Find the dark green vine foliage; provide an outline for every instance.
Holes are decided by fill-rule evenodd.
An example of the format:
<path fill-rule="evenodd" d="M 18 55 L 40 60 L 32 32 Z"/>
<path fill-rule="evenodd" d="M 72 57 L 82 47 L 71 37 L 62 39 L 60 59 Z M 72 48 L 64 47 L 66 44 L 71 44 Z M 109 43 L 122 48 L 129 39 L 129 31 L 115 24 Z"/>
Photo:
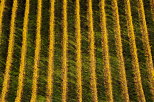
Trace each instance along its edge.
<path fill-rule="evenodd" d="M 95 91 L 95 99 L 99 102 L 103 102 L 108 100 L 118 102 L 123 102 L 124 100 L 136 102 L 141 101 L 140 95 L 144 94 L 146 102 L 152 102 L 152 93 L 149 78 L 153 82 L 151 77 L 149 77 L 149 73 L 152 74 L 152 71 L 148 71 L 148 59 L 154 59 L 154 30 L 153 11 L 152 0 L 130 0 L 130 4 L 132 16 L 132 23 L 135 41 L 132 42 L 132 34 L 130 37 L 130 29 L 127 28 L 131 26 L 126 23 L 128 19 L 127 10 L 125 10 L 126 5 L 125 5 L 128 0 L 114 0 L 114 4 L 117 1 L 119 16 L 119 22 L 115 22 L 118 17 L 116 9 L 116 4 L 113 8 L 113 0 L 103 0 L 106 6 L 102 9 L 105 13 L 100 12 L 101 0 L 78 0 L 79 4 L 76 5 L 76 0 L 67 0 L 67 36 L 68 40 L 63 38 L 63 21 L 64 23 L 63 14 L 63 0 L 55 0 L 54 4 L 54 30 L 49 26 L 53 23 L 48 21 L 52 19 L 51 10 L 51 0 L 42 0 L 42 5 L 41 26 L 40 33 L 41 37 L 40 48 L 40 52 L 38 62 L 39 62 L 38 67 L 39 71 L 37 81 L 37 87 L 36 98 L 37 102 L 41 102 L 50 101 L 51 96 L 53 102 L 62 102 L 62 85 L 63 80 L 62 75 L 63 75 L 62 70 L 64 67 L 62 63 L 67 63 L 67 79 L 67 83 L 65 93 L 67 93 L 63 97 L 68 102 L 75 102 L 78 100 L 85 102 L 90 102 L 94 99 L 92 89 L 91 69 L 95 69 L 96 75 L 96 85 L 97 91 Z M 37 14 L 38 10 L 37 8 L 38 0 L 30 0 L 29 5 L 30 4 L 28 28 L 26 35 L 27 50 L 24 69 L 25 73 L 20 74 L 24 74 L 23 89 L 20 97 L 22 102 L 29 102 L 32 95 L 32 89 L 34 66 L 34 59 L 36 43 Z M 20 70 L 20 66 L 22 51 L 22 38 L 25 8 L 26 0 L 18 0 L 18 7 L 15 20 L 14 46 L 9 76 L 10 77 L 8 91 L 5 95 L 7 102 L 13 102 L 15 101 L 19 85 L 18 81 Z M 9 45 L 11 16 L 12 14 L 13 0 L 0 0 L 0 4 L 5 1 L 4 11 L 0 11 L 0 20 L 2 17 L 2 25 L 0 25 L 0 40 L 1 41 L 0 48 L 0 93 L 4 87 L 3 84 Z M 132 61 L 134 58 L 138 58 L 137 67 L 140 71 L 141 81 L 137 84 L 133 79 L 140 77 L 135 74 L 136 70 Z M 103 43 L 102 38 L 104 33 L 102 28 L 106 30 L 105 40 L 108 40 L 108 44 Z M 104 13 L 107 20 L 102 22 L 107 26 L 103 28 L 101 18 Z M 104 53 L 106 48 L 101 46 L 103 45 L 108 46 L 108 54 L 106 59 Z M 148 32 L 149 39 L 143 41 L 144 36 L 143 32 Z M 134 47 L 134 42 L 136 42 L 136 53 L 134 57 L 132 46 Z M 67 41 L 67 46 L 64 47 L 67 52 L 63 52 L 64 45 L 63 41 Z M 92 10 L 88 11 L 89 6 L 88 1 L 92 4 Z M 150 46 L 151 51 L 149 49 L 148 54 L 151 52 L 150 57 L 145 56 Z M 111 81 L 107 80 L 103 75 L 106 74 L 105 76 L 110 76 Z M 52 81 L 52 90 L 47 90 L 50 86 L 50 81 Z M 67 60 L 62 59 L 65 54 L 67 54 Z M 50 36 L 55 38 L 53 44 L 51 40 Z M 121 44 L 119 38 L 119 32 L 121 32 Z M 106 73 L 105 73 L 106 69 L 104 68 L 112 69 Z M 145 44 L 148 44 L 149 47 L 145 49 Z M 50 47 L 54 53 L 48 51 Z M 140 84 L 140 89 L 135 88 Z M 79 24 L 79 20 L 78 16 L 80 16 L 80 27 Z M 50 80 L 50 75 L 52 74 L 52 80 Z M 89 30 L 90 26 L 94 30 Z M 144 13 L 142 2 L 143 1 L 144 7 Z M 147 27 L 144 25 L 146 20 Z M 142 16 L 145 12 L 145 18 Z M 93 19 L 93 28 L 91 23 Z M 121 76 L 126 79 L 120 79 Z M 83 82 L 77 84 L 80 80 Z M 92 15 L 88 14 L 92 11 Z M 50 69 L 52 69 L 52 73 L 50 73 Z M 51 36 L 51 31 L 54 36 Z M 80 35 L 77 39 L 77 34 Z M 105 60 L 108 65 L 105 65 Z M 144 101 L 144 96 L 141 100 Z M 76 45 L 78 41 L 80 44 Z M 1 5 L 0 8 L 4 8 Z M 120 28 L 116 27 L 120 25 Z M 121 51 L 118 53 L 115 51 Z M 122 67 L 119 67 L 120 63 Z M 127 89 L 125 86 L 127 83 Z M 144 91 L 141 93 L 138 91 Z M 80 14 L 76 13 L 80 12 Z M 76 90 L 80 90 L 80 92 Z"/>

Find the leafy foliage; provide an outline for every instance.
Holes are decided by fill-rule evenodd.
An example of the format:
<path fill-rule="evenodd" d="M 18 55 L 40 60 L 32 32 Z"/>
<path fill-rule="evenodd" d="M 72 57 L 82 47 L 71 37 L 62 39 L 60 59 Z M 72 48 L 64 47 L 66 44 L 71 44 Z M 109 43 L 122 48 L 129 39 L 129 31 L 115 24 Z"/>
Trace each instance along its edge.
<path fill-rule="evenodd" d="M 45 102 L 46 94 L 47 77 L 48 61 L 49 35 L 49 26 L 50 10 L 49 12 L 50 5 L 49 0 L 42 0 L 42 17 L 41 40 L 41 47 L 39 65 L 39 74 L 38 83 L 37 102 Z M 26 102 L 31 99 L 32 89 L 32 83 L 34 60 L 36 29 L 37 0 L 30 0 L 30 8 L 28 29 L 27 38 L 27 50 L 25 70 L 25 77 L 23 90 L 22 97 L 22 102 Z M 68 102 L 76 102 L 77 98 L 76 85 L 77 80 L 76 73 L 76 50 L 75 23 L 75 0 L 68 0 L 68 51 L 68 96 L 67 98 Z M 62 24 L 62 4 L 61 0 L 55 0 L 55 42 L 54 65 L 54 71 L 53 76 L 54 80 L 53 89 L 53 102 L 61 102 L 62 92 L 62 85 L 61 87 L 62 79 L 62 41 L 63 37 Z M 89 42 L 88 29 L 87 10 L 88 6 L 87 4 L 87 0 L 80 0 L 80 6 L 81 28 L 81 35 L 82 67 L 82 74 L 83 102 L 89 102 L 92 100 L 92 96 L 90 88 L 90 67 Z M 14 102 L 16 95 L 18 83 L 18 79 L 20 62 L 22 41 L 23 21 L 24 16 L 25 4 L 26 0 L 18 0 L 18 5 L 16 21 L 15 37 L 13 58 L 12 63 L 10 75 L 9 89 L 7 97 L 8 102 Z M 109 46 L 110 60 L 110 64 L 112 77 L 113 93 L 113 97 L 116 102 L 122 102 L 122 98 L 121 94 L 122 90 L 120 86 L 119 74 L 118 63 L 118 59 L 116 53 L 115 36 L 113 24 L 114 24 L 112 8 L 112 0 L 106 0 L 105 11 L 106 9 L 106 15 Z M 98 99 L 100 102 L 104 102 L 106 99 L 104 83 L 104 70 L 102 51 L 102 39 L 100 23 L 100 17 L 99 0 L 93 0 L 93 13 L 94 29 L 95 39 L 96 69 L 97 83 Z M 120 21 L 122 40 L 125 65 L 130 101 L 137 102 L 137 94 L 135 89 L 134 76 L 131 62 L 132 60 L 130 52 L 128 33 L 126 22 L 126 16 L 124 8 L 124 0 L 118 0 L 118 4 L 120 17 Z M 142 35 L 140 27 L 137 4 L 138 0 L 131 0 L 131 9 L 136 40 L 137 50 L 141 74 L 142 84 L 145 96 L 147 102 L 152 102 L 150 90 L 148 82 L 148 71 L 146 65 L 146 58 L 144 55 L 145 53 L 141 37 Z M 6 63 L 7 54 L 10 28 L 10 23 L 12 11 L 13 0 L 5 0 L 5 7 L 3 16 L 2 37 L 0 48 L 0 93 L 2 90 L 2 84 L 4 79 L 4 75 Z M 154 55 L 154 22 L 152 21 L 152 17 L 150 5 L 150 0 L 144 0 L 144 7 L 147 24 L 152 55 Z"/>

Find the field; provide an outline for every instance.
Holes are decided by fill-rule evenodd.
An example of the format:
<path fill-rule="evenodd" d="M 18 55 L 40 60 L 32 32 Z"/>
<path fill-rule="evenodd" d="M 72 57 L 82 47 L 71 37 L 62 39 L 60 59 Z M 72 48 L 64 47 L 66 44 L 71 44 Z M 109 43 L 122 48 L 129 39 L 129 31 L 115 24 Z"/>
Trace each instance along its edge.
<path fill-rule="evenodd" d="M 154 56 L 154 0 L 0 0 L 0 93 L 0 102 L 60 102 L 129 102 L 154 102 Z"/>

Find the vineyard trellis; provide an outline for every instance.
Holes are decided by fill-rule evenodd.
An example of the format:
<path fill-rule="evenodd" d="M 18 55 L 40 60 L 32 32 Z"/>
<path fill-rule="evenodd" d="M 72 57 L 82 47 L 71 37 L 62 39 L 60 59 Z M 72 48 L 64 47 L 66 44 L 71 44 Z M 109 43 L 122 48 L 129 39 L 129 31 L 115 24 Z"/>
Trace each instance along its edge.
<path fill-rule="evenodd" d="M 67 59 L 68 61 L 67 52 L 68 48 L 67 50 L 68 44 L 68 33 L 67 26 L 68 28 L 67 17 L 67 0 L 63 0 L 63 48 L 62 63 L 62 80 L 63 78 L 62 85 L 62 102 L 66 102 L 67 100 L 67 84 L 68 80 L 67 75 L 68 69 L 68 65 L 66 64 L 68 63 Z"/>
<path fill-rule="evenodd" d="M 40 58 L 41 43 L 41 21 L 42 17 L 41 19 L 42 13 L 42 0 L 38 0 L 37 11 L 38 9 L 37 16 L 37 22 L 36 20 L 37 25 L 36 32 L 36 45 L 35 50 L 34 63 L 33 78 L 32 82 L 33 80 L 32 87 L 32 93 L 31 100 L 29 101 L 34 102 L 35 102 L 37 97 L 37 92 L 38 84 L 37 86 L 38 82 L 39 72 L 39 67 L 38 69 L 39 65 L 39 58 L 40 60 L 39 56 Z"/>
<path fill-rule="evenodd" d="M 104 75 L 105 83 L 104 81 L 106 90 L 107 101 L 112 102 L 113 102 L 112 86 L 111 70 L 110 67 L 109 52 L 108 41 L 108 37 L 106 25 L 106 18 L 105 5 L 105 1 L 103 0 L 101 0 L 100 8 L 101 12 L 100 10 L 101 14 L 101 24 L 102 40 L 103 55 L 104 69 Z"/>
<path fill-rule="evenodd" d="M 149 77 L 149 81 L 150 89 L 152 96 L 153 101 L 154 99 L 154 81 L 152 75 L 153 70 L 154 66 L 153 68 L 153 63 L 152 59 L 151 50 L 149 42 L 148 32 L 147 27 L 145 16 L 144 9 L 143 1 L 142 0 L 138 0 L 138 9 L 140 21 L 142 35 L 142 39 L 144 47 L 146 59 L 146 66 L 148 69 L 149 76 L 147 77 Z"/>
<path fill-rule="evenodd" d="M 145 98 L 142 85 L 140 71 L 138 58 L 136 44 L 134 31 L 134 27 L 132 21 L 131 11 L 130 0 L 125 0 L 126 13 L 127 19 L 127 25 L 129 33 L 128 34 L 129 38 L 130 42 L 129 40 L 130 45 L 130 49 L 132 58 L 132 62 L 134 74 L 135 79 L 134 77 L 135 86 L 138 98 L 138 100 L 143 101 L 141 102 L 145 102 Z"/>
<path fill-rule="evenodd" d="M 48 80 L 47 83 L 48 81 L 47 86 L 47 90 L 46 94 L 47 102 L 50 102 L 51 98 L 52 100 L 53 88 L 53 62 L 54 58 L 53 60 L 54 52 L 54 5 L 55 1 L 54 0 L 50 0 L 51 7 L 50 8 L 50 31 L 49 29 L 50 34 L 50 38 L 49 53 L 49 57 L 48 61 L 49 59 L 48 68 L 48 75 L 47 78 Z"/>
<path fill-rule="evenodd" d="M 82 71 L 81 73 L 82 69 L 82 65 L 81 52 L 81 35 L 80 20 L 80 0 L 76 0 L 76 12 L 75 10 L 76 14 L 76 24 L 75 22 L 76 26 L 75 24 L 76 32 L 76 62 L 77 76 L 77 93 L 78 95 L 77 96 L 78 102 L 82 102 Z"/>
<path fill-rule="evenodd" d="M 5 0 L 2 0 L 0 6 L 0 39 L 1 39 L 2 33 L 2 24 L 3 14 L 5 6 Z M 1 40 L 0 41 L 1 44 Z"/>
<path fill-rule="evenodd" d="M 29 0 L 27 0 L 26 2 L 25 13 L 24 22 L 23 26 L 24 24 L 23 29 L 23 39 L 22 44 L 23 42 L 22 48 L 21 55 L 20 70 L 18 80 L 19 83 L 18 84 L 17 96 L 15 100 L 17 102 L 21 101 L 21 97 L 23 89 L 23 83 L 24 85 L 23 79 L 24 81 L 25 67 L 26 58 L 27 48 L 27 36 L 28 22 L 29 8 Z"/>
<path fill-rule="evenodd" d="M 11 17 L 10 30 L 9 44 L 8 49 L 8 53 L 6 63 L 6 67 L 4 77 L 3 86 L 1 94 L 1 101 L 4 102 L 5 102 L 5 98 L 7 94 L 9 85 L 10 75 L 11 66 L 13 53 L 14 44 L 14 40 L 15 26 L 15 21 L 18 4 L 18 1 L 16 0 L 13 1 L 12 13 Z M 3 3 L 2 1 L 1 3 Z"/>
<path fill-rule="evenodd" d="M 69 87 L 70 81 L 69 77 L 75 75 L 75 83 L 72 82 L 75 87 L 76 97 L 75 101 L 81 102 L 84 101 L 84 94 L 91 96 L 91 101 L 95 102 L 104 101 L 111 102 L 115 101 L 114 86 L 115 82 L 112 70 L 112 57 L 110 45 L 110 33 L 108 26 L 108 17 L 110 17 L 107 13 L 108 11 L 107 6 L 108 8 L 107 2 L 111 2 L 111 8 L 113 27 L 113 31 L 115 43 L 115 55 L 117 59 L 117 66 L 119 78 L 118 80 L 121 91 L 118 91 L 118 96 L 123 98 L 119 100 L 128 102 L 132 101 L 132 97 L 130 92 L 131 88 L 129 84 L 128 71 L 125 61 L 125 58 L 123 42 L 123 36 L 121 22 L 120 10 L 119 0 L 100 0 L 97 6 L 97 13 L 99 12 L 98 28 L 100 27 L 99 37 L 101 40 L 101 52 L 102 56 L 97 55 L 97 38 L 95 29 L 96 23 L 94 8 L 94 0 L 86 0 L 85 4 L 80 0 L 71 1 L 74 6 L 74 11 L 72 9 L 71 13 L 74 12 L 74 18 L 73 16 L 74 22 L 73 26 L 75 38 L 74 49 L 75 61 L 74 59 L 75 64 L 74 67 L 76 72 L 77 73 L 73 74 L 69 72 L 69 68 L 73 68 L 70 64 L 69 60 L 69 56 L 71 53 L 69 46 L 70 43 L 69 34 L 72 34 L 69 28 L 71 25 L 69 20 L 70 16 L 69 4 L 70 0 L 62 0 L 61 5 L 63 6 L 60 8 L 61 12 L 60 22 L 61 30 L 61 43 L 62 49 L 61 49 L 61 54 L 59 54 L 61 63 L 60 69 L 61 73 L 59 74 L 61 79 L 60 84 L 61 94 L 59 94 L 61 102 L 67 102 L 71 96 L 69 94 L 69 90 L 73 90 Z M 133 15 L 132 11 L 131 0 L 123 0 L 125 14 L 127 34 L 129 46 L 132 69 L 135 94 L 136 94 L 135 100 L 143 102 L 146 102 L 147 98 L 146 92 L 147 92 L 143 84 L 145 79 L 142 76 L 143 71 L 141 69 L 136 37 L 135 28 L 133 21 Z M 47 62 L 46 75 L 44 80 L 46 81 L 45 86 L 46 90 L 43 90 L 44 94 L 44 101 L 50 102 L 54 100 L 54 90 L 57 90 L 54 85 L 56 76 L 55 74 L 58 67 L 56 67 L 57 63 L 55 57 L 56 48 L 57 26 L 57 4 L 58 0 L 48 0 L 49 4 L 49 10 L 48 33 L 49 31 L 48 38 L 49 37 L 48 41 Z M 142 37 L 142 42 L 145 61 L 145 69 L 147 73 L 147 86 L 149 87 L 150 99 L 154 101 L 154 79 L 153 50 L 153 46 L 151 46 L 153 38 L 149 35 L 151 31 L 148 31 L 148 27 L 146 18 L 146 14 L 143 0 L 136 0 L 137 4 L 138 14 L 138 19 L 141 33 Z M 38 97 L 39 91 L 41 87 L 39 87 L 39 81 L 41 66 L 40 62 L 42 48 L 43 44 L 42 38 L 43 34 L 42 29 L 43 28 L 42 21 L 44 20 L 43 16 L 44 0 L 37 0 L 36 19 L 36 23 L 35 42 L 34 55 L 33 59 L 34 63 L 32 69 L 31 90 L 30 88 L 31 94 L 29 100 L 31 102 L 35 102 L 39 101 Z M 1 74 L 4 74 L 2 79 L 2 84 L 0 87 L 1 90 L 0 99 L 1 102 L 7 102 L 8 100 L 9 88 L 10 90 L 11 71 L 16 69 L 12 69 L 12 64 L 14 60 L 15 39 L 17 27 L 16 28 L 17 19 L 18 15 L 17 14 L 19 7 L 19 0 L 13 0 L 12 5 L 10 21 L 9 35 L 8 42 L 8 46 L 6 56 L 5 70 L 3 73 L 0 65 Z M 25 83 L 27 59 L 28 41 L 29 27 L 30 21 L 29 17 L 31 17 L 30 13 L 32 0 L 25 0 L 24 17 L 23 15 L 22 37 L 20 57 L 17 79 L 17 86 L 14 100 L 13 101 L 17 102 L 21 102 L 23 95 Z M 2 45 L 1 43 L 3 39 L 5 27 L 4 25 L 5 15 L 8 0 L 0 0 L 0 49 L 2 49 Z M 86 73 L 84 70 L 85 66 L 83 61 L 87 61 L 89 65 L 88 69 L 89 71 L 89 80 L 88 78 L 90 93 L 85 93 L 85 87 L 89 87 L 87 83 L 83 81 L 85 77 L 84 73 Z M 154 0 L 149 0 L 150 13 L 151 21 L 154 25 Z M 84 46 L 84 42 L 83 38 L 84 36 L 86 30 L 88 42 L 86 50 L 89 54 L 85 54 L 83 46 Z M 84 5 L 86 5 L 85 11 L 86 13 L 86 27 L 82 27 L 85 25 L 82 21 L 83 18 L 82 11 L 85 10 L 80 8 Z M 100 77 L 98 74 L 101 68 L 103 73 L 101 73 L 104 81 L 100 82 Z M 101 59 L 100 61 L 102 64 L 98 69 L 97 62 L 98 61 L 97 57 Z M 104 90 L 103 94 L 103 98 L 100 98 L 100 89 Z M 102 88 L 97 87 L 103 82 Z M 86 55 L 87 55 L 88 59 L 84 59 Z M 58 87 L 59 83 L 56 87 Z"/>
<path fill-rule="evenodd" d="M 96 82 L 97 84 L 96 79 L 96 75 L 95 68 L 96 70 L 95 59 L 95 52 L 94 48 L 95 50 L 94 42 L 95 44 L 94 39 L 94 35 L 93 24 L 93 20 L 92 5 L 92 0 L 88 0 L 88 16 L 87 14 L 88 18 L 87 17 L 88 21 L 89 25 L 88 23 L 89 27 L 89 34 L 90 46 L 89 44 L 90 48 L 89 46 L 90 58 L 90 70 L 91 76 L 90 74 L 91 80 L 90 81 L 92 96 L 93 96 L 92 99 L 94 102 L 97 102 L 98 101 L 97 96 L 97 86 Z"/>
<path fill-rule="evenodd" d="M 129 102 L 129 98 L 128 89 L 126 76 L 125 65 L 123 54 L 122 43 L 121 33 L 120 28 L 121 30 L 120 26 L 119 17 L 118 7 L 117 0 L 113 0 L 112 4 L 113 6 L 113 10 L 114 20 L 115 24 L 114 22 L 115 29 L 114 27 L 115 31 L 113 32 L 115 32 L 116 46 L 117 48 L 116 49 L 117 55 L 119 62 L 118 61 L 119 66 L 121 85 L 122 90 L 123 100 L 126 100 L 124 101 Z"/>

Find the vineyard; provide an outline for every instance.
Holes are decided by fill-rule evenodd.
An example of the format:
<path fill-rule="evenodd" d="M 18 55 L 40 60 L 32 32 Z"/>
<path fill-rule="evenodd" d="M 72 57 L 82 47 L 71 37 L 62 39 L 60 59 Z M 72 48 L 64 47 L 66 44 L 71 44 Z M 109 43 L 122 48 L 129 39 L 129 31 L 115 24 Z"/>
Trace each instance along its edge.
<path fill-rule="evenodd" d="M 0 102 L 83 102 L 154 102 L 154 24 L 154 0 L 0 0 Z"/>

